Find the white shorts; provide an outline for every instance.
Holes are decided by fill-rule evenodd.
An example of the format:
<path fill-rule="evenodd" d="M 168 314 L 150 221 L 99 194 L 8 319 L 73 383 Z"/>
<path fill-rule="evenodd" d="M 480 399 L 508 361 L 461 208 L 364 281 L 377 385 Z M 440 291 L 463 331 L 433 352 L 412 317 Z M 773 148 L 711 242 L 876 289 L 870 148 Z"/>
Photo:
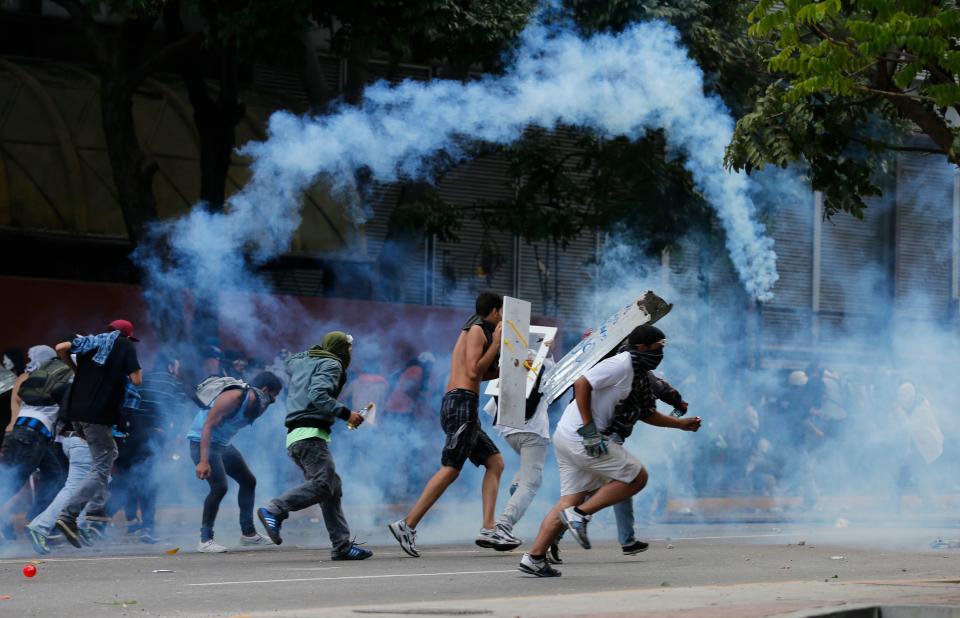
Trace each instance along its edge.
<path fill-rule="evenodd" d="M 638 476 L 643 468 L 641 462 L 628 452 L 623 446 L 612 441 L 607 442 L 608 453 L 599 457 L 592 457 L 587 455 L 580 440 L 572 441 L 555 434 L 554 443 L 560 476 L 561 496 L 565 496 L 592 491 L 613 480 L 630 483 Z"/>

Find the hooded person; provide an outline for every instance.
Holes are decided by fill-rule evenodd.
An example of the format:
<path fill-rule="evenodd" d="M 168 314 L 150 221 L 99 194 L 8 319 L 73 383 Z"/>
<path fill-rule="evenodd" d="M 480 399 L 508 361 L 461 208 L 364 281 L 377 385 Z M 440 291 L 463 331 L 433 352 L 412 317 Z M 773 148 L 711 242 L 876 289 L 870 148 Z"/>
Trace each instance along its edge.
<path fill-rule="evenodd" d="M 25 373 L 17 380 L 12 389 L 11 416 L 5 430 L 11 435 L 3 454 L 2 464 L 6 481 L 0 494 L 0 504 L 5 502 L 23 487 L 35 470 L 39 470 L 40 477 L 27 518 L 32 518 L 44 510 L 56 494 L 63 481 L 64 470 L 56 453 L 53 439 L 61 402 L 74 373 L 68 365 L 57 359 L 57 353 L 51 346 L 38 345 L 29 348 Z"/>
<path fill-rule="evenodd" d="M 223 390 L 208 405 L 197 412 L 191 429 L 186 436 L 189 441 L 191 457 L 195 464 L 197 478 L 208 482 L 210 490 L 203 504 L 201 534 L 198 551 L 204 553 L 223 553 L 228 549 L 214 540 L 214 525 L 221 501 L 227 492 L 227 476 L 238 483 L 239 520 L 242 534 L 240 541 L 241 546 L 269 545 L 269 541 L 257 534 L 253 520 L 256 480 L 240 452 L 231 442 L 237 432 L 256 421 L 274 401 L 283 388 L 282 382 L 272 373 L 264 371 L 257 375 L 249 385 L 241 382 Z"/>
<path fill-rule="evenodd" d="M 660 364 L 666 339 L 662 331 L 651 325 L 641 325 L 633 331 L 619 353 L 596 364 L 574 382 L 575 398 L 564 411 L 553 437 L 560 478 L 561 498 L 541 524 L 537 538 L 518 566 L 519 571 L 541 577 L 553 577 L 561 575 L 547 563 L 546 553 L 565 526 L 583 549 L 591 549 L 587 528 L 592 515 L 602 509 L 616 504 L 640 492 L 647 482 L 647 473 L 640 461 L 615 441 L 607 442 L 606 430 L 617 425 L 631 427 L 638 420 L 651 425 L 697 432 L 701 423 L 700 418 L 677 418 L 659 413 L 656 409 L 656 398 L 649 372 Z"/>
<path fill-rule="evenodd" d="M 338 419 L 357 427 L 363 423 L 363 416 L 351 410 L 337 399 L 346 383 L 352 350 L 353 337 L 340 331 L 333 331 L 326 334 L 320 344 L 288 357 L 285 366 L 289 379 L 285 425 L 288 431 L 286 445 L 288 454 L 303 471 L 305 482 L 288 491 L 257 510 L 257 514 L 270 539 L 277 545 L 282 543 L 281 533 L 282 522 L 293 512 L 315 505 L 320 506 L 331 543 L 333 560 L 362 560 L 373 556 L 372 552 L 353 543 L 341 505 L 342 486 L 329 445 L 333 428 Z"/>

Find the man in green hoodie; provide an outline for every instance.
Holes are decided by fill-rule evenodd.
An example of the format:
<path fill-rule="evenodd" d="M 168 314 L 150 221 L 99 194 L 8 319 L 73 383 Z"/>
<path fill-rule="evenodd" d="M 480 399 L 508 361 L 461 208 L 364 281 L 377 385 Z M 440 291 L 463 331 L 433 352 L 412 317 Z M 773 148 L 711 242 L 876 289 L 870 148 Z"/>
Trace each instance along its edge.
<path fill-rule="evenodd" d="M 285 368 L 290 377 L 285 424 L 288 431 L 286 443 L 289 455 L 304 472 L 305 482 L 274 499 L 266 506 L 258 509 L 257 514 L 269 537 L 276 544 L 281 544 L 280 528 L 291 511 L 299 511 L 315 504 L 320 506 L 332 545 L 332 560 L 362 560 L 373 556 L 372 552 L 351 542 L 349 529 L 341 507 L 342 487 L 328 443 L 333 425 L 338 418 L 355 427 L 363 423 L 363 417 L 336 400 L 345 383 L 352 350 L 352 336 L 339 331 L 332 331 L 324 336 L 321 344 L 288 357 Z"/>

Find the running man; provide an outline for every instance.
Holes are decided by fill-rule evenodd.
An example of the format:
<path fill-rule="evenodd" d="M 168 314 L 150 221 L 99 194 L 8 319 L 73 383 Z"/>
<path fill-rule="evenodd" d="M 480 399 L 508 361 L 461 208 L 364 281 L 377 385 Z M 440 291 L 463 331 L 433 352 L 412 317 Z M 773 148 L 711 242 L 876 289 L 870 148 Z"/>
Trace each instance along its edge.
<path fill-rule="evenodd" d="M 485 291 L 477 297 L 475 305 L 476 313 L 462 328 L 452 354 L 450 379 L 441 406 L 441 425 L 447 437 L 441 455 L 441 467 L 427 483 L 421 495 L 406 517 L 389 525 L 389 529 L 405 553 L 413 557 L 421 556 L 416 547 L 416 527 L 429 510 L 456 479 L 467 459 L 476 465 L 486 467 L 482 483 L 482 527 L 476 541 L 478 546 L 505 551 L 517 547 L 518 542 L 504 538 L 495 526 L 494 512 L 504 461 L 497 448 L 481 427 L 478 414 L 480 382 L 498 377 L 498 371 L 494 365 L 500 346 L 503 298 L 499 295 Z"/>
<path fill-rule="evenodd" d="M 647 482 L 647 472 L 640 462 L 616 442 L 608 442 L 602 433 L 617 421 L 627 426 L 639 420 L 651 425 L 697 432 L 701 422 L 699 417 L 680 419 L 658 413 L 648 372 L 660 364 L 666 339 L 661 330 L 649 324 L 635 328 L 618 354 L 596 365 L 575 381 L 575 400 L 565 409 L 553 437 L 561 481 L 561 498 L 543 521 L 538 535 L 529 552 L 524 555 L 518 567 L 519 571 L 541 577 L 555 577 L 561 574 L 547 563 L 546 553 L 565 525 L 583 549 L 591 549 L 586 527 L 592 515 L 606 507 L 614 505 L 640 492 Z"/>
<path fill-rule="evenodd" d="M 288 454 L 304 473 L 305 482 L 271 501 L 268 506 L 259 508 L 257 514 L 271 541 L 278 545 L 282 543 L 280 532 L 282 523 L 292 511 L 298 511 L 316 504 L 320 506 L 331 543 L 333 560 L 363 560 L 371 557 L 374 553 L 352 542 L 341 504 L 342 484 L 328 445 L 334 423 L 339 418 L 355 428 L 363 423 L 364 417 L 336 400 L 347 381 L 347 369 L 350 363 L 353 337 L 340 331 L 332 331 L 324 336 L 321 344 L 286 358 L 286 369 L 290 377 L 285 424 L 288 431 L 286 442 Z"/>

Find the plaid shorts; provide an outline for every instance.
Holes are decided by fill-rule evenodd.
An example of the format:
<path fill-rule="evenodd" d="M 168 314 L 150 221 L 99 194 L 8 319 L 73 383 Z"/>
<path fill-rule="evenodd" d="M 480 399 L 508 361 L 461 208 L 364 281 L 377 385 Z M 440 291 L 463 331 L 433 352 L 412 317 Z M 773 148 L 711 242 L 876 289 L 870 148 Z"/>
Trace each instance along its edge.
<path fill-rule="evenodd" d="M 446 439 L 441 457 L 441 465 L 461 469 L 468 458 L 475 466 L 483 465 L 489 457 L 500 452 L 487 434 L 481 428 L 478 415 L 479 396 L 474 392 L 464 389 L 453 389 L 444 395 L 441 406 L 441 425 L 446 435 Z"/>

